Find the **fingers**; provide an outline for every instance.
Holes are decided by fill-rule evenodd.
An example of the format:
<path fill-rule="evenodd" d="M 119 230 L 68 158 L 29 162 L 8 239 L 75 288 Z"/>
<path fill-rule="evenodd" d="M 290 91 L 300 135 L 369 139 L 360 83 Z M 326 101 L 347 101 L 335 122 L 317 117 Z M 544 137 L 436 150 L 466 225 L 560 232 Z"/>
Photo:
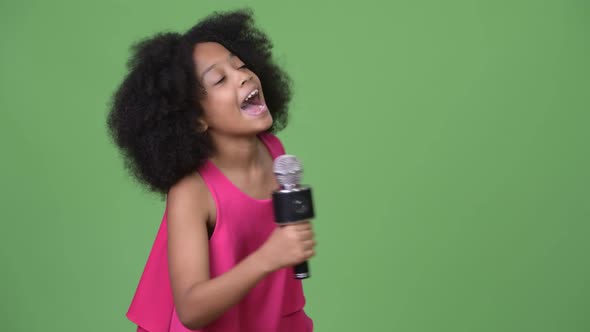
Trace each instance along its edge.
<path fill-rule="evenodd" d="M 304 251 L 304 255 L 305 259 L 306 260 L 315 256 L 315 250 L 311 249 Z"/>
<path fill-rule="evenodd" d="M 305 240 L 308 239 L 313 238 L 314 235 L 311 223 L 309 222 L 304 222 L 300 223 L 287 225 L 284 226 L 288 232 L 292 235 L 294 235 L 299 239 Z"/>
<path fill-rule="evenodd" d="M 284 229 L 290 238 L 295 240 L 300 243 L 298 243 L 298 254 L 299 260 L 305 260 L 315 256 L 315 248 L 317 244 L 315 240 L 315 235 L 313 231 L 311 223 L 308 221 L 295 224 L 285 225 Z"/>
<path fill-rule="evenodd" d="M 311 230 L 303 230 L 305 231 L 300 231 L 295 234 L 297 234 L 297 238 L 301 240 L 310 240 L 314 238 L 314 232 Z"/>
<path fill-rule="evenodd" d="M 305 251 L 312 250 L 316 245 L 317 244 L 315 240 L 308 240 L 303 242 L 303 248 Z"/>
<path fill-rule="evenodd" d="M 290 227 L 294 227 L 292 228 L 296 230 L 299 231 L 311 230 L 312 228 L 312 224 L 308 221 L 303 221 L 305 222 L 301 222 L 294 224 L 288 226 Z"/>

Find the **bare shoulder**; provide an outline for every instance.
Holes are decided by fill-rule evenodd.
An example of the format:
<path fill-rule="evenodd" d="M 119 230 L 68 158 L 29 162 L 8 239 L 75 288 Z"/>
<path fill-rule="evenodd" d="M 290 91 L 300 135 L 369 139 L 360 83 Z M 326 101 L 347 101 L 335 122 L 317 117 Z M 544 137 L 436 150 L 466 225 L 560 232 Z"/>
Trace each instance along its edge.
<path fill-rule="evenodd" d="M 193 172 L 181 180 L 172 187 L 168 193 L 167 201 L 168 209 L 168 219 L 174 222 L 177 220 L 192 220 L 199 219 L 203 221 L 207 221 L 212 213 L 211 206 L 214 206 L 213 199 L 205 182 L 198 172 Z"/>

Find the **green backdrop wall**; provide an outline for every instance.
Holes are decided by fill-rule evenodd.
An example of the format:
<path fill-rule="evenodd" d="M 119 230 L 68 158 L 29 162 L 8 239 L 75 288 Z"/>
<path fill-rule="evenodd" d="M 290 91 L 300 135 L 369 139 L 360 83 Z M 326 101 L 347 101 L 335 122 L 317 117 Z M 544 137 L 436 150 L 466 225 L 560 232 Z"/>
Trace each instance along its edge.
<path fill-rule="evenodd" d="M 305 181 L 316 191 L 318 254 L 311 262 L 313 277 L 304 282 L 309 311 L 319 331 L 490 331 L 590 331 L 590 185 L 590 129 L 590 2 L 579 0 L 539 1 L 225 1 L 4 1 L 0 3 L 1 70 L 0 81 L 1 136 L 0 325 L 1 331 L 132 331 L 134 326 L 124 317 L 161 219 L 164 202 L 136 185 L 123 169 L 121 158 L 105 134 L 105 118 L 108 100 L 123 76 L 131 42 L 163 30 L 183 31 L 212 11 L 251 6 L 259 24 L 274 39 L 276 59 L 293 75 L 295 95 L 290 126 L 279 134 L 289 152 L 298 156 L 305 166 Z"/>

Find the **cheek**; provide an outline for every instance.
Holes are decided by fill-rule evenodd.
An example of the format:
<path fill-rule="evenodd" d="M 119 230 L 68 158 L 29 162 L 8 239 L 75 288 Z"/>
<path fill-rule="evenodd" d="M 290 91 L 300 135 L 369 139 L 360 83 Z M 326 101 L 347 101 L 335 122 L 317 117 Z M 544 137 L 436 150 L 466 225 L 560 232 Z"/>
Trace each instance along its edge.
<path fill-rule="evenodd" d="M 229 107 L 235 108 L 236 104 L 236 97 L 231 91 L 227 90 L 218 90 L 208 94 L 205 102 L 207 109 L 217 110 L 221 111 L 226 109 Z"/>
<path fill-rule="evenodd" d="M 216 122 L 220 119 L 226 118 L 228 114 L 235 111 L 237 107 L 236 96 L 231 93 L 221 91 L 217 91 L 213 93 L 208 93 L 201 101 L 201 105 L 203 109 L 205 114 L 205 118 L 212 122 Z"/>

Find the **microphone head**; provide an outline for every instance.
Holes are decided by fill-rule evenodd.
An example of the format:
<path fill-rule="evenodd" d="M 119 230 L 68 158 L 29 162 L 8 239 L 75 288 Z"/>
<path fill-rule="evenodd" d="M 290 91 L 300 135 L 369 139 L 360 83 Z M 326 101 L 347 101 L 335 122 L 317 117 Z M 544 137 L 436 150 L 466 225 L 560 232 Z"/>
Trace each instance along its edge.
<path fill-rule="evenodd" d="M 283 188 L 290 189 L 298 186 L 301 180 L 302 174 L 302 167 L 300 162 L 295 156 L 291 155 L 281 155 L 275 159 L 274 164 L 274 172 L 278 182 Z"/>

